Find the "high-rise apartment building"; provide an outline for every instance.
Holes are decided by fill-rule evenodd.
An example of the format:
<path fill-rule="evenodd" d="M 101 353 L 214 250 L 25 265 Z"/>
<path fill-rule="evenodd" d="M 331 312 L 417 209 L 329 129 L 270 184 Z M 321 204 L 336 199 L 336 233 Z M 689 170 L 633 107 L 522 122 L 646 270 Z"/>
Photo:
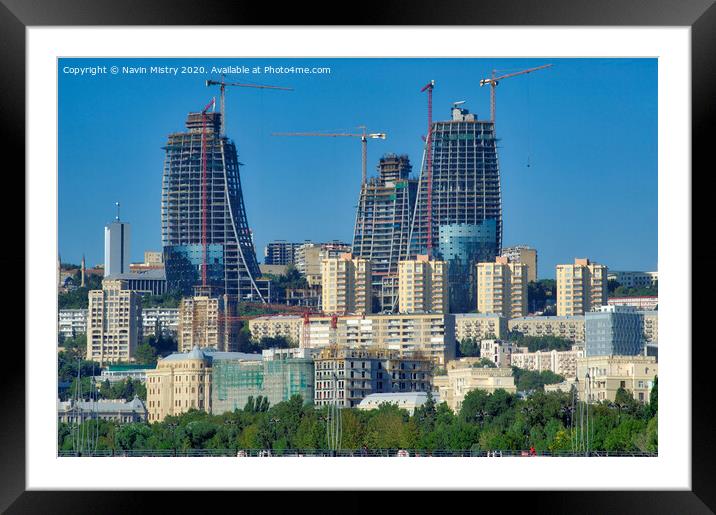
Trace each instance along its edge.
<path fill-rule="evenodd" d="M 237 340 L 236 329 L 231 316 L 233 304 L 228 295 L 216 297 L 201 294 L 191 297 L 182 298 L 179 309 L 178 332 L 178 352 L 188 352 L 195 347 L 202 348 L 213 348 L 220 351 L 233 351 Z"/>
<path fill-rule="evenodd" d="M 355 257 L 350 253 L 343 253 L 339 257 L 325 258 L 321 264 L 322 290 L 322 309 L 325 313 L 336 314 L 359 313 L 372 313 L 371 274 L 371 261 Z"/>
<path fill-rule="evenodd" d="M 565 316 L 580 315 L 606 304 L 608 299 L 607 266 L 591 262 L 587 259 L 576 258 L 574 264 L 562 264 L 556 266 L 557 284 L 557 316 Z"/>
<path fill-rule="evenodd" d="M 126 282 L 119 280 L 105 279 L 102 284 L 102 290 L 93 290 L 88 293 L 87 338 L 86 359 L 101 363 L 128 362 L 133 360 L 136 347 L 143 339 L 141 300 L 138 293 L 127 289 Z"/>
<path fill-rule="evenodd" d="M 436 313 L 440 314 L 448 312 L 448 266 L 445 261 L 431 260 L 428 255 L 419 255 L 413 260 L 400 261 L 398 269 L 398 303 L 400 313 Z"/>
<path fill-rule="evenodd" d="M 345 243 L 334 241 L 333 242 L 321 243 L 306 242 L 300 245 L 296 248 L 294 256 L 296 269 L 305 277 L 310 286 L 321 286 L 321 264 L 324 259 L 333 258 L 337 258 L 342 254 L 351 252 L 351 246 Z"/>
<path fill-rule="evenodd" d="M 528 267 L 528 281 L 530 282 L 537 281 L 538 273 L 537 265 L 538 259 L 537 250 L 525 245 L 518 245 L 504 248 L 503 247 L 501 255 L 508 258 L 510 262 L 517 263 L 525 263 Z"/>
<path fill-rule="evenodd" d="M 501 256 L 496 258 L 495 262 L 487 263 L 478 263 L 477 268 L 477 310 L 481 313 L 493 313 L 500 314 L 508 319 L 527 316 L 527 291 L 528 287 L 527 274 L 527 265 L 520 263 L 510 263 L 506 257 Z"/>
<path fill-rule="evenodd" d="M 116 219 L 105 227 L 104 270 L 104 277 L 109 277 L 130 272 L 130 224 L 120 221 L 118 216 Z"/>
<path fill-rule="evenodd" d="M 281 240 L 268 243 L 264 250 L 264 263 L 268 265 L 287 265 L 295 263 L 295 250 L 303 244 L 301 243 L 293 243 Z"/>
<path fill-rule="evenodd" d="M 431 134 L 432 168 L 432 188 L 430 194 L 431 216 L 431 227 L 428 227 L 428 200 L 427 161 L 421 171 L 415 213 L 412 221 L 410 255 L 427 254 L 428 231 L 431 231 L 431 243 L 433 251 L 437 250 L 439 238 L 439 228 L 444 225 L 459 224 L 475 225 L 487 220 L 495 220 L 494 256 L 498 254 L 502 240 L 502 214 L 500 176 L 494 127 L 493 122 L 482 120 L 455 104 L 451 112 L 451 120 L 433 122 Z"/>
<path fill-rule="evenodd" d="M 186 295 L 192 295 L 194 286 L 203 285 L 205 276 L 207 286 L 211 286 L 217 294 L 226 294 L 242 299 L 264 300 L 268 297 L 267 284 L 258 280 L 260 273 L 244 205 L 237 153 L 235 143 L 220 133 L 221 114 L 208 112 L 204 115 L 200 113 L 189 113 L 186 123 L 186 131 L 170 134 L 167 141 L 162 186 L 162 240 L 166 273 L 169 290 L 180 290 Z"/>
<path fill-rule="evenodd" d="M 382 309 L 391 310 L 395 307 L 396 301 L 393 290 L 385 290 L 386 296 L 382 297 L 384 277 L 396 277 L 398 272 L 398 262 L 407 258 L 411 217 L 414 211 L 417 189 L 417 180 L 410 179 L 411 166 L 407 155 L 386 154 L 379 161 L 378 176 L 370 179 L 362 185 L 358 205 L 354 233 L 352 251 L 355 256 L 370 260 L 373 280 L 373 293 L 380 298 Z"/>
<path fill-rule="evenodd" d="M 633 307 L 629 306 L 600 306 L 597 311 L 592 311 L 585 313 L 585 356 L 623 355 L 638 355 L 643 353 L 646 340 L 644 329 L 644 316 Z"/>

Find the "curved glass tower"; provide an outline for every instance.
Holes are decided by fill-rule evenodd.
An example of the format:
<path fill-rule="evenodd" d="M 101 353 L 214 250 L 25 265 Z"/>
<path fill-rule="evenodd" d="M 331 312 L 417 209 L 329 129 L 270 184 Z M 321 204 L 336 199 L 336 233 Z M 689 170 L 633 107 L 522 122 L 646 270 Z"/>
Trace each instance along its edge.
<path fill-rule="evenodd" d="M 220 134 L 220 113 L 189 113 L 186 123 L 186 132 L 169 134 L 163 174 L 161 211 L 162 215 L 162 239 L 168 290 L 179 290 L 185 295 L 191 295 L 195 286 L 202 286 L 202 265 L 206 253 L 206 285 L 210 287 L 213 294 L 233 296 L 239 300 L 265 300 L 256 281 L 260 274 L 243 200 L 236 147 L 232 141 Z M 206 250 L 203 244 L 203 231 L 206 230 Z M 204 203 L 206 207 L 206 218 L 202 217 Z"/>

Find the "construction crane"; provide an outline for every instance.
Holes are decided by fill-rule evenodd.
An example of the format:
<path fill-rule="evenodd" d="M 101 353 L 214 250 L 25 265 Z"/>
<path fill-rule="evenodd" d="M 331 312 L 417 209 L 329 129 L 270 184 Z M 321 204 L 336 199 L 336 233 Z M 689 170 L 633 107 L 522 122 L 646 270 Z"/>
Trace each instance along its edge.
<path fill-rule="evenodd" d="M 356 137 L 361 139 L 362 147 L 362 184 L 365 184 L 367 179 L 367 139 L 380 139 L 384 140 L 387 138 L 387 134 L 383 133 L 368 133 L 366 126 L 358 126 L 357 128 L 362 129 L 361 133 L 333 133 L 311 132 L 272 133 L 273 136 L 294 136 L 327 137 Z"/>
<path fill-rule="evenodd" d="M 221 126 L 220 133 L 224 136 L 226 133 L 225 128 L 226 124 L 225 111 L 225 91 L 227 86 L 266 89 L 283 90 L 292 91 L 294 88 L 289 88 L 276 86 L 231 82 L 225 82 L 225 75 L 222 75 L 222 79 L 220 81 L 212 80 L 206 80 L 206 87 L 218 85 L 220 88 L 220 100 Z"/>
<path fill-rule="evenodd" d="M 427 217 L 427 254 L 432 257 L 432 150 L 431 146 L 432 140 L 432 94 L 436 81 L 432 80 L 420 90 L 421 93 L 427 91 L 428 99 L 428 126 L 427 135 L 424 139 L 426 143 L 426 161 L 427 183 L 427 201 L 426 205 Z"/>
<path fill-rule="evenodd" d="M 495 98 L 496 88 L 501 80 L 533 72 L 539 70 L 551 67 L 553 65 L 550 64 L 540 66 L 499 76 L 496 76 L 497 70 L 492 70 L 492 77 L 480 80 L 480 86 L 491 85 L 491 90 L 490 102 L 491 120 L 494 124 L 495 120 L 496 100 Z"/>

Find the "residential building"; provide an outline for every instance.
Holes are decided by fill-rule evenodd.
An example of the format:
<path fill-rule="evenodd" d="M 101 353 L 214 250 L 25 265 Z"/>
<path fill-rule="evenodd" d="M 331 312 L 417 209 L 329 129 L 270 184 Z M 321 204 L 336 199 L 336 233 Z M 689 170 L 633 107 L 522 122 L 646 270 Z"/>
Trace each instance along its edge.
<path fill-rule="evenodd" d="M 510 320 L 507 322 L 509 331 L 516 331 L 521 333 L 526 336 L 554 336 L 567 339 L 575 343 L 584 342 L 584 315 L 579 316 L 532 316 L 516 318 Z"/>
<path fill-rule="evenodd" d="M 430 357 L 435 364 L 442 366 L 450 359 L 454 359 L 456 350 L 455 329 L 455 319 L 454 315 L 436 314 L 383 314 L 379 315 L 329 317 L 325 316 L 308 316 L 308 323 L 303 325 L 300 341 L 300 348 L 322 348 L 335 345 L 351 348 L 363 348 L 368 347 L 396 351 L 403 355 L 409 355 L 418 352 Z"/>
<path fill-rule="evenodd" d="M 409 178 L 411 165 L 407 155 L 387 154 L 380 158 L 378 169 L 378 177 L 371 178 L 361 186 L 357 210 L 352 249 L 355 256 L 371 261 L 373 295 L 380 298 L 381 310 L 391 311 L 395 309 L 397 300 L 393 295 L 382 297 L 384 277 L 397 277 L 399 261 L 408 259 L 408 250 L 411 218 L 414 210 L 417 190 L 417 180 Z"/>
<path fill-rule="evenodd" d="M 517 245 L 503 248 L 501 255 L 508 258 L 509 262 L 526 264 L 528 267 L 527 272 L 528 282 L 532 282 L 537 281 L 538 275 L 537 265 L 538 261 L 537 250 L 525 245 Z"/>
<path fill-rule="evenodd" d="M 502 212 L 500 179 L 494 123 L 486 120 L 478 120 L 476 116 L 458 105 L 453 105 L 450 120 L 432 122 L 429 157 L 421 171 L 415 213 L 412 221 L 410 255 L 431 254 L 438 246 L 440 226 L 454 224 L 479 224 L 485 220 L 495 220 L 496 226 L 495 256 L 502 245 Z M 428 195 L 428 166 L 430 166 L 432 189 Z M 431 211 L 428 217 L 428 207 Z"/>
<path fill-rule="evenodd" d="M 398 272 L 398 285 L 399 289 L 398 304 L 400 313 L 449 313 L 449 298 L 447 290 L 448 274 L 448 267 L 446 261 L 431 260 L 428 255 L 419 255 L 413 260 L 399 261 Z"/>
<path fill-rule="evenodd" d="M 111 383 L 126 381 L 128 379 L 145 383 L 147 370 L 153 369 L 153 366 L 121 363 L 122 364 L 109 364 L 107 367 L 103 368 L 99 376 L 95 376 L 96 381 L 100 383 L 107 381 Z"/>
<path fill-rule="evenodd" d="M 647 356 L 586 356 L 577 360 L 577 374 L 580 399 L 586 399 L 590 402 L 613 401 L 615 400 L 617 390 L 621 387 L 629 391 L 636 400 L 645 403 L 649 403 L 651 390 L 658 372 L 658 365 L 655 357 Z"/>
<path fill-rule="evenodd" d="M 576 258 L 574 264 L 561 264 L 556 266 L 557 284 L 557 316 L 567 316 L 580 315 L 599 307 L 607 304 L 608 289 L 607 284 L 607 267 L 593 262 L 585 258 Z"/>
<path fill-rule="evenodd" d="M 58 334 L 65 339 L 69 338 L 73 338 L 81 334 L 86 334 L 87 330 L 87 321 L 88 309 L 60 309 L 58 313 Z"/>
<path fill-rule="evenodd" d="M 528 288 L 527 273 L 527 265 L 522 263 L 510 263 L 506 257 L 499 256 L 493 262 L 477 264 L 477 310 L 481 313 L 493 313 L 500 314 L 509 319 L 527 316 L 527 292 Z"/>
<path fill-rule="evenodd" d="M 259 340 L 265 337 L 283 337 L 297 343 L 300 341 L 303 323 L 303 317 L 296 315 L 267 315 L 248 320 L 248 325 L 252 338 Z"/>
<path fill-rule="evenodd" d="M 652 343 L 658 342 L 658 310 L 645 310 L 638 313 L 642 316 L 644 327 L 643 326 L 644 333 L 644 337 L 647 342 Z"/>
<path fill-rule="evenodd" d="M 164 268 L 163 253 L 155 251 L 144 251 L 144 259 L 143 263 L 133 263 L 129 265 L 129 272 L 140 272 L 150 270 L 158 270 Z"/>
<path fill-rule="evenodd" d="M 385 349 L 367 348 L 353 349 L 333 346 L 322 349 L 315 357 L 315 392 L 314 405 L 321 406 L 335 403 L 341 407 L 356 407 L 365 398 L 372 393 L 430 391 L 431 387 L 432 364 L 429 358 L 418 354 L 410 356 L 402 355 L 398 352 Z"/>
<path fill-rule="evenodd" d="M 549 371 L 567 378 L 576 378 L 577 370 L 577 360 L 584 356 L 584 350 L 577 348 L 566 351 L 548 350 L 542 351 L 530 352 L 525 348 L 521 348 L 522 351 L 511 354 L 511 365 L 523 369 L 538 372 Z"/>
<path fill-rule="evenodd" d="M 498 339 L 506 337 L 508 332 L 508 319 L 500 314 L 478 313 L 462 313 L 454 315 L 455 319 L 455 329 L 457 342 L 461 342 L 467 339 L 479 340 L 488 339 Z"/>
<path fill-rule="evenodd" d="M 304 276 L 311 287 L 316 286 L 321 286 L 321 268 L 323 260 L 337 258 L 342 254 L 351 252 L 351 247 L 349 244 L 333 241 L 334 242 L 318 243 L 306 242 L 300 245 L 295 251 L 295 265 L 297 270 Z"/>
<path fill-rule="evenodd" d="M 641 288 L 657 286 L 658 284 L 658 272 L 656 271 L 649 272 L 633 271 L 609 271 L 608 276 L 608 280 L 613 280 L 617 282 L 622 286 L 629 288 Z"/>
<path fill-rule="evenodd" d="M 350 253 L 344 253 L 337 257 L 324 259 L 321 266 L 322 276 L 322 309 L 324 313 L 339 314 L 359 313 L 368 314 L 372 312 L 371 273 L 371 262 L 362 258 L 356 258 Z"/>
<path fill-rule="evenodd" d="M 601 306 L 598 311 L 592 311 L 585 314 L 585 356 L 620 355 L 628 356 L 643 354 L 645 341 L 643 316 L 634 308 L 629 306 Z"/>
<path fill-rule="evenodd" d="M 162 240 L 166 273 L 169 289 L 182 291 L 184 295 L 192 295 L 195 286 L 211 286 L 217 295 L 225 294 L 240 300 L 265 300 L 269 295 L 267 282 L 258 280 L 260 272 L 245 208 L 236 147 L 222 130 L 221 114 L 217 112 L 188 113 L 185 132 L 169 133 L 165 151 L 161 204 Z"/>
<path fill-rule="evenodd" d="M 179 309 L 178 336 L 178 352 L 188 352 L 195 347 L 202 349 L 210 347 L 220 351 L 232 351 L 237 343 L 237 326 L 231 317 L 234 310 L 231 300 L 227 295 L 213 297 L 206 294 L 199 294 L 192 297 L 186 297 L 182 299 Z"/>
<path fill-rule="evenodd" d="M 263 351 L 261 360 L 253 358 L 225 356 L 214 358 L 212 362 L 212 374 L 211 413 L 220 414 L 244 408 L 251 396 L 254 400 L 259 396 L 267 398 L 270 405 L 289 400 L 293 395 L 300 395 L 306 404 L 312 404 L 314 397 L 314 374 L 313 351 L 309 349 L 272 349 Z"/>
<path fill-rule="evenodd" d="M 155 307 L 142 307 L 142 318 L 143 332 L 144 336 L 155 335 L 177 335 L 179 324 L 179 308 Z"/>
<path fill-rule="evenodd" d="M 201 349 L 194 347 L 189 353 L 174 353 L 158 360 L 156 369 L 146 371 L 147 379 L 146 385 L 147 395 L 148 422 L 153 423 L 162 421 L 167 416 L 175 416 L 192 409 L 211 412 L 212 363 L 214 359 L 228 359 L 261 360 L 261 355 L 257 354 L 230 353 L 215 351 L 209 348 Z"/>
<path fill-rule="evenodd" d="M 88 360 L 97 361 L 101 365 L 120 361 L 125 362 L 132 361 L 137 346 L 143 339 L 141 300 L 138 293 L 127 289 L 125 281 L 110 279 L 104 279 L 102 285 L 102 290 L 91 290 L 88 295 L 87 342 L 86 355 Z"/>
<path fill-rule="evenodd" d="M 76 401 L 72 399 L 65 401 L 57 401 L 58 422 L 72 424 L 80 424 L 89 420 L 101 420 L 122 423 L 138 423 L 147 421 L 147 410 L 144 403 L 136 396 L 130 401 L 121 399 L 115 400 L 106 400 Z"/>
<path fill-rule="evenodd" d="M 419 408 L 427 402 L 429 396 L 429 392 L 419 391 L 414 392 L 382 393 L 375 393 L 367 396 L 358 404 L 357 408 L 361 410 L 367 410 L 378 409 L 384 404 L 391 404 L 395 405 L 399 408 L 404 409 L 412 416 L 417 408 Z M 437 405 L 439 402 L 439 398 L 433 400 Z"/>
<path fill-rule="evenodd" d="M 510 367 L 512 364 L 512 354 L 519 351 L 517 345 L 512 342 L 494 339 L 485 339 L 480 342 L 480 357 L 489 359 L 491 361 L 499 368 Z"/>
<path fill-rule="evenodd" d="M 289 265 L 273 264 L 260 264 L 259 267 L 262 276 L 269 275 L 284 275 L 287 273 Z"/>
<path fill-rule="evenodd" d="M 451 361 L 447 364 L 446 375 L 436 376 L 433 379 L 434 386 L 438 393 L 441 401 L 445 401 L 450 409 L 457 413 L 460 409 L 465 396 L 471 391 L 478 389 L 484 390 L 488 393 L 494 393 L 497 389 L 502 389 L 509 393 L 516 393 L 516 388 L 511 368 L 491 368 L 479 365 L 481 358 L 463 358 Z"/>
<path fill-rule="evenodd" d="M 294 253 L 297 248 L 303 244 L 301 243 L 293 243 L 282 240 L 276 240 L 268 243 L 264 250 L 264 263 L 268 265 L 287 265 L 295 263 Z"/>
<path fill-rule="evenodd" d="M 105 226 L 104 246 L 104 276 L 109 277 L 129 272 L 130 258 L 130 224 L 120 221 L 118 215 L 114 221 Z"/>
<path fill-rule="evenodd" d="M 609 298 L 607 304 L 617 306 L 631 306 L 641 310 L 656 310 L 658 307 L 658 296 L 641 296 L 637 297 L 613 297 Z"/>
<path fill-rule="evenodd" d="M 476 280 L 476 263 L 493 261 L 496 257 L 497 223 L 496 219 L 487 219 L 475 224 L 459 223 L 440 225 L 439 230 L 439 243 L 438 247 L 440 257 L 447 262 L 449 299 L 449 312 L 454 313 L 465 313 L 473 310 L 477 303 Z"/>

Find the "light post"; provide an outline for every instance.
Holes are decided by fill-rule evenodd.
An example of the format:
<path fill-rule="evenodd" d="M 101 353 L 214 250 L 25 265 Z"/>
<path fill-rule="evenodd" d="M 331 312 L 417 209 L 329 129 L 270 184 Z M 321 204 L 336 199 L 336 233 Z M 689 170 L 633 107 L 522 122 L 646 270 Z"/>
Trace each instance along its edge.
<path fill-rule="evenodd" d="M 175 437 L 175 428 L 177 427 L 177 423 L 173 422 L 168 424 L 168 427 L 170 427 L 172 431 L 172 442 L 173 454 L 176 458 L 177 453 Z"/>

